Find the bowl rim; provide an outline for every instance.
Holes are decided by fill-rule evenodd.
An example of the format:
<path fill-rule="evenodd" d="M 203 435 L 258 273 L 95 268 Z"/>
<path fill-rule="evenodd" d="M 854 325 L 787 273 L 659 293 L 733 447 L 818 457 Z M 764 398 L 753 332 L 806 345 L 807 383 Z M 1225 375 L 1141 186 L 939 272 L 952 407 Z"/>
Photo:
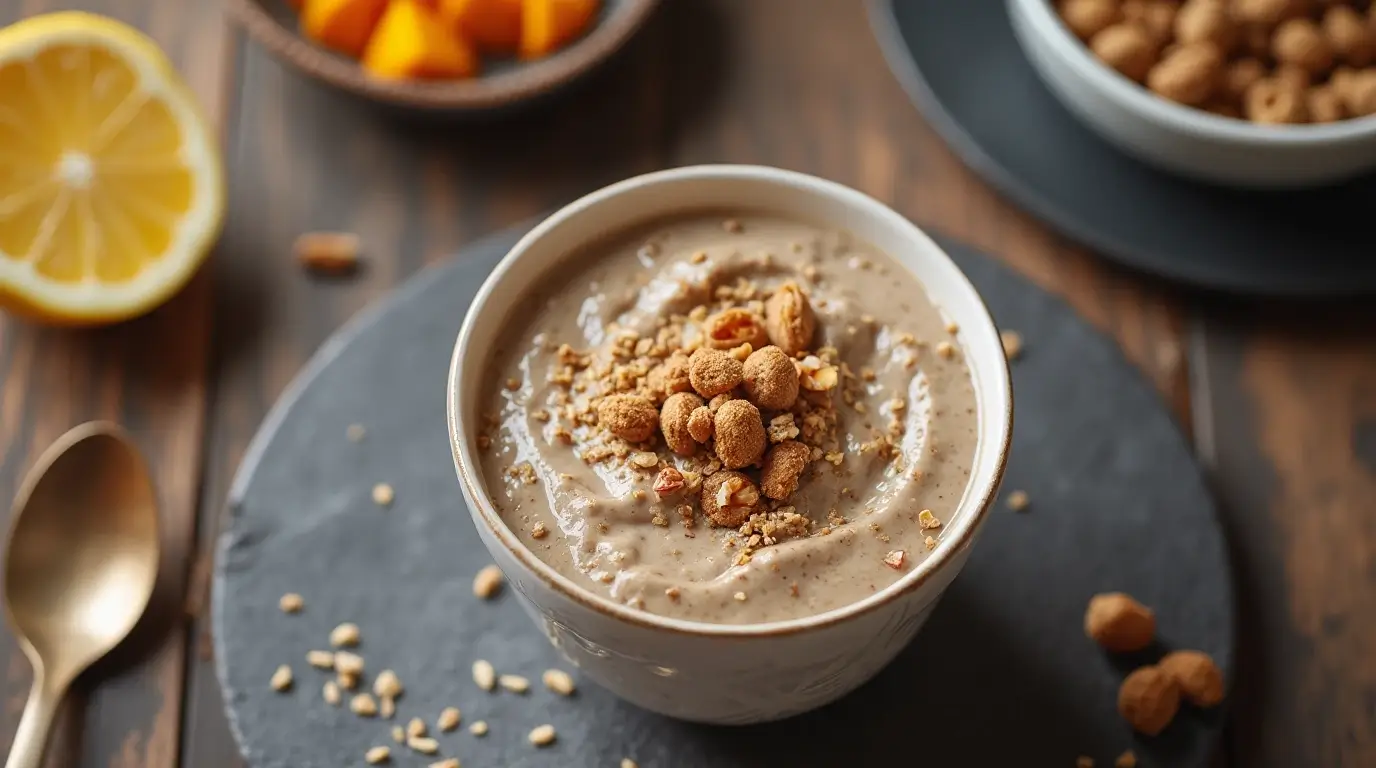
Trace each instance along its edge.
<path fill-rule="evenodd" d="M 1016 14 L 1020 8 L 1036 34 L 1049 42 L 1049 50 L 1079 73 L 1095 88 L 1138 117 L 1160 124 L 1169 129 L 1221 142 L 1238 143 L 1255 147 L 1306 146 L 1328 143 L 1346 144 L 1376 139 L 1376 114 L 1329 123 L 1288 125 L 1265 125 L 1225 117 L 1170 101 L 1155 95 L 1094 57 L 1088 46 L 1075 36 L 1052 9 L 1052 3 L 1047 0 L 1006 0 Z"/>
<path fill-rule="evenodd" d="M 475 521 L 480 520 L 488 532 L 520 565 L 555 592 L 589 610 L 641 628 L 694 637 L 739 638 L 780 637 L 818 630 L 848 621 L 877 610 L 918 589 L 946 568 L 959 567 L 958 556 L 973 544 L 994 503 L 1006 469 L 1011 442 L 1013 419 L 1013 394 L 1008 361 L 999 342 L 998 329 L 981 295 L 945 250 L 916 225 L 879 200 L 847 186 L 804 173 L 757 165 L 695 165 L 647 173 L 616 182 L 586 195 L 556 211 L 520 239 L 487 277 L 466 313 L 451 358 L 446 389 L 446 420 L 455 468 Z M 716 624 L 657 615 L 624 606 L 578 585 L 533 554 L 501 519 L 476 477 L 482 472 L 474 458 L 476 438 L 466 432 L 460 405 L 464 396 L 461 362 L 470 344 L 476 318 L 496 288 L 533 244 L 549 235 L 567 221 L 616 198 L 651 186 L 697 179 L 759 182 L 804 189 L 811 194 L 836 199 L 842 206 L 871 208 L 887 225 L 933 249 L 939 259 L 944 260 L 969 299 L 981 333 L 992 333 L 994 355 L 979 369 L 986 383 L 975 383 L 983 417 L 996 420 L 998 439 L 987 484 L 977 489 L 968 485 L 960 507 L 967 514 L 951 527 L 955 535 L 940 541 L 936 549 L 896 582 L 863 599 L 820 613 L 788 620 L 745 624 Z M 1003 409 L 991 410 L 1002 399 Z M 963 322 L 962 330 L 975 331 Z"/>
<path fill-rule="evenodd" d="M 227 0 L 228 13 L 248 34 L 278 59 L 329 85 L 384 103 L 433 110 L 479 111 L 509 105 L 539 96 L 571 82 L 619 50 L 643 24 L 661 0 L 624 0 L 582 37 L 549 57 L 524 63 L 509 71 L 463 79 L 425 81 L 376 79 L 368 75 L 358 63 L 337 52 L 320 47 L 280 21 L 264 7 L 264 3 L 285 0 Z"/>

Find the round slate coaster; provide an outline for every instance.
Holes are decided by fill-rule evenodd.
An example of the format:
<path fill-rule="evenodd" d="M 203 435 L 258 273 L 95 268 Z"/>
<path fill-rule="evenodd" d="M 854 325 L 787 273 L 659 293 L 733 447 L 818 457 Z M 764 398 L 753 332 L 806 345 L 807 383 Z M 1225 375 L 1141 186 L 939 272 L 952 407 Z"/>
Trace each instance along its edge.
<path fill-rule="evenodd" d="M 896 76 L 933 126 L 973 170 L 1034 215 L 1105 256 L 1141 271 L 1211 289 L 1280 297 L 1349 296 L 1376 292 L 1376 265 L 1366 228 L 1366 213 L 1376 195 L 1376 175 L 1317 190 L 1273 192 L 1235 190 L 1182 179 L 1160 172 L 1116 150 L 1079 122 L 1042 83 L 1015 40 L 1003 0 L 869 0 L 874 29 Z"/>
<path fill-rule="evenodd" d="M 982 292 L 1002 325 L 1024 333 L 1027 351 L 1013 366 L 1018 419 L 1005 490 L 1025 489 L 1032 500 L 1027 512 L 996 508 L 971 559 L 913 645 L 871 683 L 831 707 L 781 723 L 731 728 L 687 724 L 646 713 L 583 680 L 572 698 L 557 697 L 537 682 L 544 668 L 564 666 L 510 592 L 487 604 L 471 595 L 471 577 L 491 560 L 473 530 L 454 476 L 444 420 L 444 381 L 449 354 L 464 313 L 483 278 L 521 233 L 506 233 L 472 247 L 448 264 L 424 273 L 353 321 L 322 348 L 269 415 L 249 450 L 228 500 L 231 514 L 218 557 L 213 606 L 219 671 L 232 726 L 247 761 L 256 768 L 333 768 L 359 764 L 370 745 L 390 744 L 389 727 L 417 715 L 431 722 L 446 705 L 462 708 L 465 729 L 440 736 L 442 751 L 469 766 L 615 766 L 628 755 L 645 768 L 676 766 L 1009 765 L 1065 767 L 1083 753 L 1105 764 L 1128 747 L 1136 750 L 1143 766 L 1205 766 L 1222 722 L 1220 712 L 1185 711 L 1162 738 L 1137 739 L 1115 713 L 1117 683 L 1134 661 L 1103 655 L 1081 632 L 1083 607 L 1095 592 L 1124 589 L 1156 608 L 1163 647 L 1200 648 L 1232 670 L 1233 602 L 1223 538 L 1197 465 L 1163 404 L 1112 345 L 1058 301 L 994 262 L 950 242 L 945 245 Z M 369 676 L 391 667 L 407 686 L 393 723 L 363 719 L 322 702 L 324 674 L 304 664 L 307 650 L 326 647 L 329 630 L 344 620 L 360 624 Z M 534 681 L 528 694 L 484 693 L 471 681 L 470 664 L 479 657 Z M 267 684 L 278 664 L 295 669 L 295 689 L 278 695 Z M 555 724 L 559 741 L 545 750 L 526 742 L 531 727 Z M 294 590 L 306 598 L 301 615 L 283 615 L 277 598 Z M 435 761 L 394 746 L 394 766 L 425 766 Z M 370 499 L 378 481 L 392 484 L 396 501 L 384 510 Z M 351 443 L 345 432 L 354 422 L 367 426 L 365 439 Z M 481 739 L 465 726 L 482 718 L 492 729 Z"/>

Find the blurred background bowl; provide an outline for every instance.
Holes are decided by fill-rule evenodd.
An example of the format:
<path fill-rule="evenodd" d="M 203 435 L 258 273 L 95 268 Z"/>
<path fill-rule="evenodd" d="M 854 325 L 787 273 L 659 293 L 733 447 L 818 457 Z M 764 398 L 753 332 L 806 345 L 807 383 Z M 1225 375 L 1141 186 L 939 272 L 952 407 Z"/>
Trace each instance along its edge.
<path fill-rule="evenodd" d="M 1263 188 L 1304 188 L 1340 181 L 1376 168 L 1376 115 L 1331 123 L 1271 126 L 1223 117 L 1162 99 L 1105 65 L 1065 26 L 1049 0 L 1006 0 L 1014 32 L 1034 69 L 1071 112 L 1106 140 L 1136 158 L 1167 171 L 1200 180 L 1238 187 Z"/>
<path fill-rule="evenodd" d="M 317 45 L 299 32 L 297 14 L 284 0 L 227 0 L 230 14 L 254 40 L 282 61 L 313 78 L 372 101 L 431 112 L 474 113 L 499 110 L 533 100 L 557 90 L 586 74 L 617 52 L 642 26 L 660 0 L 602 0 L 599 16 L 587 33 L 546 58 L 530 61 L 485 58 L 482 74 L 466 79 L 430 80 L 383 80 L 368 75 L 357 61 Z"/>

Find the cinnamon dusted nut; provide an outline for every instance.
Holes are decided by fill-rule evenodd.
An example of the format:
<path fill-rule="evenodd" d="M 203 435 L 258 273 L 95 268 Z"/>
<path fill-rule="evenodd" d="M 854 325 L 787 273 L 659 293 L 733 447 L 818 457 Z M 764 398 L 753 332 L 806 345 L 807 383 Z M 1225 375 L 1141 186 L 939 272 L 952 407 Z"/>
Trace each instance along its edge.
<path fill-rule="evenodd" d="M 1277 27 L 1272 39 L 1272 53 L 1278 62 L 1298 66 L 1311 75 L 1319 75 L 1328 71 L 1333 66 L 1333 52 L 1328 40 L 1313 21 L 1307 18 L 1293 18 L 1285 21 Z"/>
<path fill-rule="evenodd" d="M 1143 649 L 1151 643 L 1155 630 L 1155 619 L 1152 611 L 1125 593 L 1116 592 L 1095 595 L 1089 602 L 1085 618 L 1085 633 L 1108 651 L 1129 652 Z"/>
<path fill-rule="evenodd" d="M 731 400 L 720 407 L 714 418 L 714 428 L 715 446 L 717 455 L 727 469 L 738 469 L 755 463 L 760 460 L 767 442 L 767 438 L 759 410 L 746 400 Z"/>
<path fill-rule="evenodd" d="M 693 440 L 699 443 L 705 443 L 712 437 L 714 429 L 714 413 L 708 406 L 697 407 L 691 414 L 687 426 L 689 433 Z"/>
<path fill-rule="evenodd" d="M 1152 68 L 1147 77 L 1147 85 L 1151 90 L 1168 99 L 1187 105 L 1196 106 L 1205 102 L 1212 94 L 1217 83 L 1223 62 L 1217 48 L 1210 42 L 1198 42 L 1181 45 Z"/>
<path fill-rule="evenodd" d="M 1289 89 L 1302 96 L 1304 91 L 1309 87 L 1312 79 L 1308 71 L 1297 65 L 1286 63 L 1280 63 L 1273 70 L 1270 77 L 1283 87 Z"/>
<path fill-rule="evenodd" d="M 1321 27 L 1325 38 L 1338 59 L 1354 67 L 1364 67 L 1376 60 L 1376 30 L 1370 28 L 1359 12 L 1350 6 L 1336 3 L 1326 9 L 1322 18 Z"/>
<path fill-rule="evenodd" d="M 810 346 L 815 330 L 815 316 L 809 299 L 797 284 L 791 281 L 782 284 L 765 303 L 765 322 L 769 340 L 790 356 L 806 350 Z"/>
<path fill-rule="evenodd" d="M 681 392 L 668 396 L 660 412 L 660 426 L 667 446 L 676 454 L 690 456 L 696 452 L 697 443 L 689 432 L 689 423 L 693 412 L 704 405 L 703 400 L 695 394 L 688 392 Z"/>
<path fill-rule="evenodd" d="M 1106 64 L 1130 79 L 1139 82 L 1143 81 L 1155 61 L 1155 44 L 1151 37 L 1141 26 L 1131 23 L 1120 23 L 1109 27 L 1096 34 L 1089 45 L 1096 56 Z"/>
<path fill-rule="evenodd" d="M 1196 706 L 1205 707 L 1217 706 L 1224 698 L 1224 680 L 1220 670 L 1209 655 L 1196 650 L 1182 650 L 1167 654 L 1157 665 L 1172 678 L 1180 689 L 1183 696 Z"/>
<path fill-rule="evenodd" d="M 688 356 L 679 351 L 675 351 L 661 363 L 653 367 L 647 375 L 647 383 L 650 389 L 666 397 L 675 393 L 691 391 L 692 387 L 689 376 L 689 360 Z"/>
<path fill-rule="evenodd" d="M 629 442 L 636 443 L 646 441 L 652 436 L 659 421 L 659 414 L 652 401 L 639 395 L 616 394 L 603 397 L 597 406 L 598 422 L 615 435 Z"/>
<path fill-rule="evenodd" d="M 729 392 L 742 381 L 743 364 L 722 351 L 709 348 L 700 348 L 694 352 L 689 361 L 689 374 L 693 389 L 704 398 L 710 398 Z"/>
<path fill-rule="evenodd" d="M 1219 83 L 1219 95 L 1231 102 L 1237 104 L 1241 104 L 1249 88 L 1254 84 L 1266 76 L 1266 69 L 1262 61 L 1256 58 L 1246 57 L 1232 62 L 1225 67 Z"/>
<path fill-rule="evenodd" d="M 673 467 L 663 467 L 657 476 L 652 489 L 661 497 L 669 495 L 683 488 L 685 481 L 683 474 L 677 469 Z"/>
<path fill-rule="evenodd" d="M 791 358 L 778 347 L 770 345 L 755 351 L 748 357 L 743 366 L 743 381 L 747 399 L 762 409 L 783 410 L 790 408 L 797 398 L 799 389 L 799 374 Z"/>
<path fill-rule="evenodd" d="M 1303 92 L 1294 89 L 1273 78 L 1264 78 L 1251 86 L 1248 90 L 1243 107 L 1244 114 L 1248 120 L 1261 124 L 1290 124 L 1304 122 L 1307 117 L 1306 105 Z"/>
<path fill-rule="evenodd" d="M 1287 19 L 1301 15 L 1307 10 L 1308 0 L 1231 0 L 1229 4 L 1230 16 L 1240 22 L 1271 27 Z"/>
<path fill-rule="evenodd" d="M 1071 31 L 1083 40 L 1088 40 L 1100 31 L 1118 21 L 1120 17 L 1120 11 L 1117 0 L 1063 0 L 1060 5 L 1060 15 Z"/>
<path fill-rule="evenodd" d="M 765 330 L 763 320 L 750 311 L 739 308 L 729 308 L 707 319 L 705 327 L 707 342 L 710 347 L 721 350 L 731 350 L 745 344 L 757 349 L 768 344 L 768 336 Z"/>
<path fill-rule="evenodd" d="M 1188 0 L 1180 8 L 1174 19 L 1175 40 L 1183 44 L 1206 42 L 1214 45 L 1222 55 L 1231 50 L 1236 40 L 1238 30 L 1229 15 L 1226 5 L 1218 0 Z"/>
<path fill-rule="evenodd" d="M 737 399 L 730 392 L 717 395 L 711 398 L 708 404 L 709 411 L 714 415 L 718 412 L 722 405 L 732 400 Z"/>
<path fill-rule="evenodd" d="M 1332 86 L 1316 86 L 1310 88 L 1306 93 L 1306 106 L 1310 122 L 1315 123 L 1335 122 L 1344 119 L 1347 115 L 1343 100 Z"/>
<path fill-rule="evenodd" d="M 736 528 L 743 524 L 758 509 L 761 498 L 758 490 L 746 475 L 736 471 L 725 470 L 714 473 L 703 480 L 701 499 L 701 507 L 713 524 L 722 527 Z"/>
<path fill-rule="evenodd" d="M 802 443 L 792 440 L 787 440 L 776 445 L 766 454 L 761 475 L 761 489 L 767 497 L 778 500 L 784 500 L 790 497 L 797 489 L 800 476 L 806 467 L 810 458 L 810 449 Z"/>
<path fill-rule="evenodd" d="M 1119 714 L 1138 732 L 1153 736 L 1162 732 L 1170 723 L 1179 709 L 1180 691 L 1174 679 L 1159 667 L 1145 665 L 1127 676 L 1121 685 L 1118 698 Z"/>
<path fill-rule="evenodd" d="M 1135 24 L 1148 33 L 1156 47 L 1160 47 L 1170 40 L 1177 8 L 1177 4 L 1172 0 L 1124 0 L 1121 6 L 1122 15 L 1125 21 Z"/>

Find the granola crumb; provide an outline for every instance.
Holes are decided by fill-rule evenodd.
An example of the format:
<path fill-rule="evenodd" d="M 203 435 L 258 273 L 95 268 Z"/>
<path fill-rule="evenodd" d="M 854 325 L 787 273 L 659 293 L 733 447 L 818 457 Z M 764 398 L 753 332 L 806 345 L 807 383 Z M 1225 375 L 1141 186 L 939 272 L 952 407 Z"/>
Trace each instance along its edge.
<path fill-rule="evenodd" d="M 286 593 L 279 600 L 279 608 L 283 613 L 292 614 L 300 613 L 304 607 L 304 599 L 300 594 L 294 593 Z"/>
<path fill-rule="evenodd" d="M 889 552 L 884 556 L 883 561 L 885 565 L 896 570 L 902 570 L 905 560 L 905 552 L 902 550 L 894 550 Z"/>
<path fill-rule="evenodd" d="M 373 717 L 377 715 L 378 711 L 377 702 L 371 694 L 365 693 L 361 693 L 354 696 L 350 702 L 350 709 L 353 713 L 362 717 Z"/>
<path fill-rule="evenodd" d="M 922 529 L 926 530 L 940 528 L 942 524 L 940 520 L 934 515 L 930 509 L 923 509 L 918 516 L 918 521 Z"/>
<path fill-rule="evenodd" d="M 360 643 L 361 637 L 361 633 L 359 628 L 355 623 L 346 622 L 338 625 L 330 632 L 329 639 L 331 645 L 336 648 L 347 647 L 355 647 Z"/>
<path fill-rule="evenodd" d="M 531 744 L 540 747 L 548 746 L 556 740 L 557 736 L 554 726 L 546 724 L 537 727 L 529 732 L 528 739 Z"/>
<path fill-rule="evenodd" d="M 493 598 L 500 591 L 503 581 L 503 575 L 499 567 L 494 564 L 489 564 L 481 569 L 474 577 L 472 590 L 475 596 L 485 600 Z"/>
<path fill-rule="evenodd" d="M 937 545 L 937 540 L 933 537 L 929 535 L 924 538 L 924 544 L 927 550 L 930 551 L 934 549 Z"/>
<path fill-rule="evenodd" d="M 564 696 L 571 696 L 575 691 L 575 685 L 571 676 L 562 670 L 550 669 L 544 672 L 542 676 L 542 680 L 545 686 L 552 691 Z"/>
<path fill-rule="evenodd" d="M 461 721 L 461 714 L 460 710 L 454 707 L 448 707 L 441 711 L 436 724 L 438 731 L 445 733 L 455 730 L 459 725 Z"/>
<path fill-rule="evenodd" d="M 293 685 L 293 674 L 289 665 L 280 665 L 271 677 L 270 683 L 273 690 L 279 692 L 285 692 L 291 689 Z"/>
<path fill-rule="evenodd" d="M 531 533 L 532 538 L 539 540 L 544 538 L 548 535 L 548 531 L 544 523 L 538 521 L 532 526 Z"/>
<path fill-rule="evenodd" d="M 510 674 L 503 674 L 498 677 L 498 684 L 504 689 L 511 692 L 519 694 L 524 694 L 529 690 L 530 684 L 527 678 L 518 675 Z"/>
<path fill-rule="evenodd" d="M 1020 490 L 1016 490 L 1010 493 L 1006 501 L 1008 508 L 1015 512 L 1021 512 L 1027 509 L 1030 503 L 1028 495 L 1025 491 Z"/>
<path fill-rule="evenodd" d="M 489 731 L 489 727 L 486 721 L 479 720 L 470 725 L 469 732 L 476 737 L 481 737 L 486 735 Z"/>
<path fill-rule="evenodd" d="M 329 706 L 337 706 L 341 703 L 342 695 L 339 685 L 334 680 L 328 680 L 323 684 L 322 691 L 322 698 Z"/>
<path fill-rule="evenodd" d="M 395 495 L 394 490 L 391 485 L 384 483 L 377 483 L 372 490 L 372 499 L 377 506 L 388 507 L 393 503 Z"/>
<path fill-rule="evenodd" d="M 371 765 L 376 765 L 386 763 L 390 761 L 391 751 L 389 747 L 385 746 L 379 746 L 369 749 L 365 754 L 365 762 Z"/>
<path fill-rule="evenodd" d="M 748 598 L 745 592 L 739 591 L 734 594 L 734 599 L 739 602 L 745 602 Z"/>
<path fill-rule="evenodd" d="M 472 673 L 475 683 L 482 689 L 486 691 L 492 691 L 496 683 L 496 673 L 491 663 L 481 659 L 474 662 L 472 666 Z"/>
<path fill-rule="evenodd" d="M 1005 330 L 1000 333 L 1000 338 L 1006 357 L 1010 360 L 1016 360 L 1021 354 L 1023 347 L 1023 338 L 1019 332 L 1011 330 Z"/>

